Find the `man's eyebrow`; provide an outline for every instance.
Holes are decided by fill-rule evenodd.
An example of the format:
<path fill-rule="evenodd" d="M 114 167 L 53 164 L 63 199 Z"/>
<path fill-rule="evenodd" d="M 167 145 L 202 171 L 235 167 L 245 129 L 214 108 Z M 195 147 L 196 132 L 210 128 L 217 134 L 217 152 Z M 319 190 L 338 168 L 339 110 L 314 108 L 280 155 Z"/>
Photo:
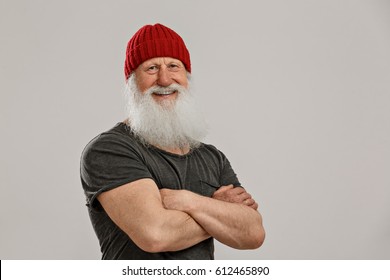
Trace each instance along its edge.
<path fill-rule="evenodd" d="M 149 62 L 145 64 L 144 67 L 147 68 L 151 67 L 152 66 L 160 66 L 161 64 L 157 62 Z"/>

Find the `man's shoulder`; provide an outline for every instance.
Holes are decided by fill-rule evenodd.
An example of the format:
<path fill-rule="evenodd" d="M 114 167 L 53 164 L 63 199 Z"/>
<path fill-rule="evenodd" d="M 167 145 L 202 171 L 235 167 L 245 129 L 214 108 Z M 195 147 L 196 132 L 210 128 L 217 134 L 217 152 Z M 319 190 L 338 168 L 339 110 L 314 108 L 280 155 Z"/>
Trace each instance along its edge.
<path fill-rule="evenodd" d="M 215 152 L 221 152 L 216 148 L 217 147 L 212 144 L 202 142 L 199 147 L 199 149 L 203 149 Z"/>
<path fill-rule="evenodd" d="M 85 147 L 83 151 L 83 156 L 94 151 L 101 151 L 112 152 L 124 150 L 128 150 L 129 148 L 137 146 L 137 141 L 126 124 L 122 123 L 117 123 L 115 126 L 99 134 L 92 139 L 88 143 Z"/>
<path fill-rule="evenodd" d="M 108 142 L 115 141 L 113 142 L 122 141 L 130 141 L 134 139 L 134 136 L 130 129 L 126 124 L 122 123 L 117 123 L 116 125 L 109 129 L 103 132 L 102 132 L 93 138 L 87 145 L 94 145 L 106 142 Z"/>
<path fill-rule="evenodd" d="M 213 144 L 201 143 L 200 148 L 199 146 L 199 151 L 202 153 L 207 153 L 211 154 L 216 157 L 220 160 L 226 159 L 224 153 L 215 146 Z"/>

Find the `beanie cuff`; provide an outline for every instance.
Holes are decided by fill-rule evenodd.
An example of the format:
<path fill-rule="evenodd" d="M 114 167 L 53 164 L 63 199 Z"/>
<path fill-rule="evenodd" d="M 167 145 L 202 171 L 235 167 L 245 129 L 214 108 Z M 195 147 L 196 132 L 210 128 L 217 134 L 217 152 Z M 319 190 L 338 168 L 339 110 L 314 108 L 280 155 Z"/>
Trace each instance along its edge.
<path fill-rule="evenodd" d="M 130 69 L 134 70 L 141 64 L 145 61 L 157 57 L 171 57 L 180 60 L 184 65 L 187 71 L 191 73 L 191 66 L 190 62 L 189 53 L 187 49 L 179 42 L 175 40 L 163 39 L 152 40 L 146 41 L 137 46 L 133 49 L 129 51 L 130 63 Z"/>

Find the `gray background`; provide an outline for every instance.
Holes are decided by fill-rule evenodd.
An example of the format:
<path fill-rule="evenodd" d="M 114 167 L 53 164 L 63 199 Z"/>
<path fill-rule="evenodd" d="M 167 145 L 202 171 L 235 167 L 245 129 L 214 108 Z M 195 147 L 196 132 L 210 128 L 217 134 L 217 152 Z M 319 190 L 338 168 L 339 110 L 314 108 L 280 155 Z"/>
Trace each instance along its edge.
<path fill-rule="evenodd" d="M 229 157 L 242 182 L 259 202 L 267 233 L 266 243 L 259 250 L 239 251 L 217 244 L 217 259 L 390 259 L 390 253 L 390 20 L 390 2 L 381 0 L 332 1 L 185 1 L 86 1 L 0 0 L 0 51 L 1 134 L 0 259 L 100 259 L 98 243 L 89 221 L 79 177 L 79 158 L 83 148 L 91 138 L 124 118 L 124 87 L 123 64 L 127 40 L 144 24 L 160 22 L 176 30 L 184 39 L 191 53 L 195 89 L 202 103 L 211 128 L 206 142 L 215 144 Z"/>

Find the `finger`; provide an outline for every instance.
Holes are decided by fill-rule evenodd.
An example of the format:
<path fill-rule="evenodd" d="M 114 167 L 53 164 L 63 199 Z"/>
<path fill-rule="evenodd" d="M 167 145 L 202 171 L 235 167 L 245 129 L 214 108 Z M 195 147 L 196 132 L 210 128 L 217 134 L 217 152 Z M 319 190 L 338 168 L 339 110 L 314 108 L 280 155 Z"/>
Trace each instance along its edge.
<path fill-rule="evenodd" d="M 253 208 L 255 210 L 259 209 L 258 208 L 258 203 L 255 202 L 254 204 L 249 207 Z"/>
<path fill-rule="evenodd" d="M 215 198 L 229 202 L 237 203 L 241 203 L 246 199 L 251 198 L 250 194 L 247 193 L 243 188 L 239 187 L 235 188 L 233 188 L 224 190 L 220 192 L 216 192 L 213 194 L 213 198 Z"/>
<path fill-rule="evenodd" d="M 247 192 L 242 188 L 240 187 L 236 187 L 234 188 L 228 189 L 227 191 L 229 195 L 239 195 Z"/>
<path fill-rule="evenodd" d="M 232 186 L 222 186 L 218 188 L 214 193 L 215 194 L 219 194 L 230 190 L 234 187 Z"/>
<path fill-rule="evenodd" d="M 248 206 L 251 206 L 256 203 L 252 198 L 251 198 L 244 200 L 243 203 L 244 204 Z"/>
<path fill-rule="evenodd" d="M 238 193 L 242 193 L 247 191 L 242 187 L 235 187 L 232 189 Z"/>
<path fill-rule="evenodd" d="M 234 201 L 238 203 L 243 203 L 243 202 L 252 198 L 251 195 L 245 192 L 238 195 L 235 195 L 233 198 Z"/>

